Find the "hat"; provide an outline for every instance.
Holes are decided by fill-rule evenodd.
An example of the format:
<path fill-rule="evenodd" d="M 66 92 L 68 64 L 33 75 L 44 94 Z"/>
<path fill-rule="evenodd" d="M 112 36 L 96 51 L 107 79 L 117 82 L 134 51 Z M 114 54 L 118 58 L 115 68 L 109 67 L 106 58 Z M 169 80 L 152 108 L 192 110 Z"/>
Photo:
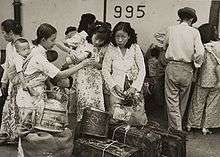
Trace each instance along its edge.
<path fill-rule="evenodd" d="M 188 7 L 185 7 L 178 10 L 178 15 L 182 20 L 182 17 L 187 15 L 188 16 L 192 17 L 193 19 L 192 23 L 195 23 L 197 21 L 196 10 L 192 8 Z"/>

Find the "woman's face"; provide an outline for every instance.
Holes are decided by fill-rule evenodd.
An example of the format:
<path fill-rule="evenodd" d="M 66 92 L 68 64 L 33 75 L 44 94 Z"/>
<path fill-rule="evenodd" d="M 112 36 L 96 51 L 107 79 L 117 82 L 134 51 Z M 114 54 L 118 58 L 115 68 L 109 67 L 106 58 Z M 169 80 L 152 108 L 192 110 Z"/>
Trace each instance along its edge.
<path fill-rule="evenodd" d="M 123 47 L 121 48 L 125 47 L 125 46 L 127 43 L 130 37 L 129 38 L 128 33 L 127 33 L 122 30 L 120 30 L 116 32 L 115 37 L 116 44 L 120 47 Z"/>
<path fill-rule="evenodd" d="M 101 47 L 103 44 L 104 42 L 105 41 L 99 38 L 97 33 L 93 35 L 92 38 L 92 44 L 96 47 Z"/>
<path fill-rule="evenodd" d="M 44 48 L 48 50 L 52 49 L 55 44 L 55 40 L 56 40 L 57 33 L 56 33 L 54 34 L 53 34 L 47 39 L 42 40 L 42 44 L 44 47 Z"/>
<path fill-rule="evenodd" d="M 12 42 L 13 40 L 12 36 L 14 34 L 10 32 L 9 33 L 5 32 L 4 28 L 2 27 L 1 26 L 1 31 L 4 38 L 7 42 Z"/>

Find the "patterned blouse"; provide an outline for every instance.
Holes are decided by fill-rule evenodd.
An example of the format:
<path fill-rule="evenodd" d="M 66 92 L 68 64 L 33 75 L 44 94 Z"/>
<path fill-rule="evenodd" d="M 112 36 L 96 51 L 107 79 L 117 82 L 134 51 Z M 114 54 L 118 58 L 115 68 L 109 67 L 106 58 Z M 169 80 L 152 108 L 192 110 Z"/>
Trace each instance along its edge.
<path fill-rule="evenodd" d="M 125 55 L 123 56 L 119 47 L 109 47 L 104 58 L 103 63 L 102 71 L 104 78 L 110 89 L 111 90 L 115 85 L 119 85 L 122 89 L 124 89 L 125 79 L 127 75 L 128 80 L 132 80 L 133 82 L 131 86 L 137 89 L 137 91 L 141 91 L 141 90 L 144 80 L 146 72 L 145 67 L 144 58 L 142 52 L 138 44 L 133 44 L 128 50 L 127 48 Z"/>
<path fill-rule="evenodd" d="M 204 62 L 201 67 L 199 71 L 198 80 L 198 82 L 197 83 L 202 86 L 200 87 L 210 88 L 215 87 L 216 81 L 217 81 L 216 70 L 215 70 L 217 65 L 220 63 L 219 61 L 220 49 L 218 47 L 220 43 L 218 42 L 212 42 L 204 45 L 205 47 L 205 58 Z"/>

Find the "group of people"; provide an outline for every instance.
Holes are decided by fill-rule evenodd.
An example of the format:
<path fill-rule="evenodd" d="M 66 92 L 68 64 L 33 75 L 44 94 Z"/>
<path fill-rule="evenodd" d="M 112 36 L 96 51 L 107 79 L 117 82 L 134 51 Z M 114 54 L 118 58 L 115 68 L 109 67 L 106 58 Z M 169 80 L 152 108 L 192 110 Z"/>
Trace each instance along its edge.
<path fill-rule="evenodd" d="M 196 12 L 193 8 L 185 7 L 178 10 L 178 14 L 180 23 L 177 25 L 169 27 L 165 34 L 156 33 L 155 38 L 164 46 L 151 46 L 150 49 L 151 56 L 147 63 L 148 63 L 149 74 L 147 82 L 149 84 L 153 84 L 154 87 L 150 88 L 152 92 L 153 97 L 158 104 L 166 105 L 168 122 L 168 126 L 181 131 L 185 128 L 189 131 L 193 128 L 200 129 L 204 135 L 211 133 L 210 129 L 216 128 L 220 127 L 220 105 L 219 73 L 220 43 L 218 37 L 218 31 L 214 26 L 208 23 L 202 25 L 197 29 L 192 26 L 197 20 Z"/>
<path fill-rule="evenodd" d="M 72 27 L 68 27 L 65 33 L 65 40 L 61 42 L 56 42 L 57 31 L 55 27 L 47 23 L 43 23 L 38 27 L 36 32 L 37 38 L 31 42 L 20 35 L 22 34 L 22 26 L 14 20 L 8 19 L 1 23 L 1 28 L 3 36 L 8 43 L 6 49 L 6 62 L 4 66 L 4 73 L 1 82 L 1 91 L 8 94 L 4 106 L 2 115 L 1 132 L 1 142 L 15 142 L 19 140 L 19 155 L 22 156 L 32 150 L 31 143 L 36 141 L 35 137 L 39 138 L 34 145 L 37 153 L 42 153 L 42 150 L 37 150 L 36 145 L 40 141 L 45 134 L 45 141 L 48 134 L 53 137 L 53 141 L 59 141 L 59 145 L 66 146 L 72 140 L 62 141 L 63 135 L 68 139 L 73 136 L 70 127 L 76 123 L 70 124 L 75 115 L 77 120 L 81 121 L 84 109 L 88 107 L 101 112 L 105 111 L 111 113 L 114 119 L 127 121 L 131 125 L 144 125 L 148 122 L 144 109 L 144 103 L 142 89 L 145 77 L 145 69 L 144 58 L 140 47 L 137 43 L 137 39 L 135 31 L 128 22 L 118 22 L 111 32 L 111 23 L 104 23 L 96 20 L 96 17 L 92 14 L 88 13 L 82 15 L 78 28 Z M 59 117 L 43 110 L 50 107 L 44 93 L 52 90 L 61 91 L 68 96 L 69 102 L 67 106 L 68 120 L 63 126 Z M 66 53 L 67 57 L 64 65 L 59 70 L 52 62 L 58 58 L 56 51 L 51 50 L 55 46 Z M 42 123 L 42 117 L 49 121 Z M 39 147 L 43 149 L 43 143 Z M 53 146 L 50 142 L 51 150 Z M 45 117 L 46 114 L 51 117 Z"/>
<path fill-rule="evenodd" d="M 49 134 L 56 138 L 61 138 L 61 134 L 70 137 L 72 132 L 68 128 L 69 125 L 73 125 L 71 121 L 76 115 L 77 122 L 81 120 L 83 115 L 83 110 L 88 107 L 98 111 L 105 111 L 111 113 L 114 119 L 125 121 L 130 125 L 145 125 L 148 120 L 144 109 L 143 85 L 145 80 L 146 70 L 144 56 L 140 47 L 137 43 L 137 35 L 134 30 L 128 22 L 118 22 L 112 30 L 110 23 L 97 21 L 93 14 L 87 13 L 82 15 L 78 28 L 72 26 L 67 28 L 65 34 L 65 40 L 62 42 L 56 42 L 57 30 L 54 26 L 47 23 L 41 24 L 37 29 L 36 38 L 32 43 L 28 40 L 21 36 L 22 32 L 22 26 L 14 20 L 8 19 L 1 23 L 1 30 L 5 40 L 9 42 L 6 48 L 6 62 L 4 66 L 4 72 L 1 82 L 1 91 L 8 94 L 4 107 L 2 117 L 0 137 L 7 136 L 7 140 L 16 142 L 19 138 L 19 149 L 20 155 L 27 153 L 24 147 L 28 146 L 27 141 L 32 139 L 31 137 L 41 132 L 48 133 L 48 130 L 36 128 L 33 119 L 37 121 L 42 117 L 42 110 L 46 107 L 45 98 L 41 95 L 47 90 L 53 90 L 59 88 L 64 93 L 68 95 L 69 103 L 67 107 L 68 117 L 68 121 L 64 128 L 56 123 L 48 123 L 48 128 L 53 127 L 61 131 L 57 134 Z M 220 85 L 219 58 L 220 49 L 215 30 L 210 24 L 205 24 L 197 29 L 191 26 L 197 21 L 196 11 L 191 8 L 186 7 L 179 10 L 178 13 L 180 20 L 180 24 L 168 28 L 166 36 L 163 42 L 164 46 L 162 50 L 167 62 L 164 73 L 165 79 L 160 79 L 156 78 L 156 82 L 160 83 L 164 80 L 165 87 L 164 89 L 167 111 L 169 127 L 182 131 L 182 124 L 183 116 L 185 112 L 194 74 L 198 75 L 195 87 L 189 108 L 189 116 L 187 126 L 188 129 L 194 128 L 203 128 L 203 132 L 207 133 L 209 128 L 220 127 L 220 110 L 219 99 L 220 93 L 219 89 Z M 52 63 L 58 56 L 56 52 L 51 49 L 56 46 L 68 56 L 63 66 L 60 70 Z M 148 73 L 153 76 L 157 74 L 152 73 Z M 63 141 L 65 146 L 68 143 Z M 150 64 L 149 68 L 154 68 Z"/>

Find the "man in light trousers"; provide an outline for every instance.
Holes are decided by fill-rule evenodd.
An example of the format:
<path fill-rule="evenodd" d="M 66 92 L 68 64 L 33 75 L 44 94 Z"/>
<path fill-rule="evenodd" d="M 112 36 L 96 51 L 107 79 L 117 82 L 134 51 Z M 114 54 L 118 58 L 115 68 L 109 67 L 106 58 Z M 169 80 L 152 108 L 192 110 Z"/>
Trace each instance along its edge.
<path fill-rule="evenodd" d="M 197 21 L 196 11 L 194 9 L 187 7 L 178 10 L 178 15 L 180 19 L 180 24 L 173 26 L 169 27 L 167 32 L 166 39 L 164 43 L 164 49 L 166 49 L 166 53 L 165 56 L 169 61 L 165 71 L 165 97 L 167 105 L 168 120 L 168 124 L 171 128 L 182 131 L 182 120 L 184 113 L 186 109 L 188 99 L 193 75 L 193 65 L 197 68 L 200 67 L 203 61 L 204 49 L 198 29 L 192 27 L 192 24 Z"/>

